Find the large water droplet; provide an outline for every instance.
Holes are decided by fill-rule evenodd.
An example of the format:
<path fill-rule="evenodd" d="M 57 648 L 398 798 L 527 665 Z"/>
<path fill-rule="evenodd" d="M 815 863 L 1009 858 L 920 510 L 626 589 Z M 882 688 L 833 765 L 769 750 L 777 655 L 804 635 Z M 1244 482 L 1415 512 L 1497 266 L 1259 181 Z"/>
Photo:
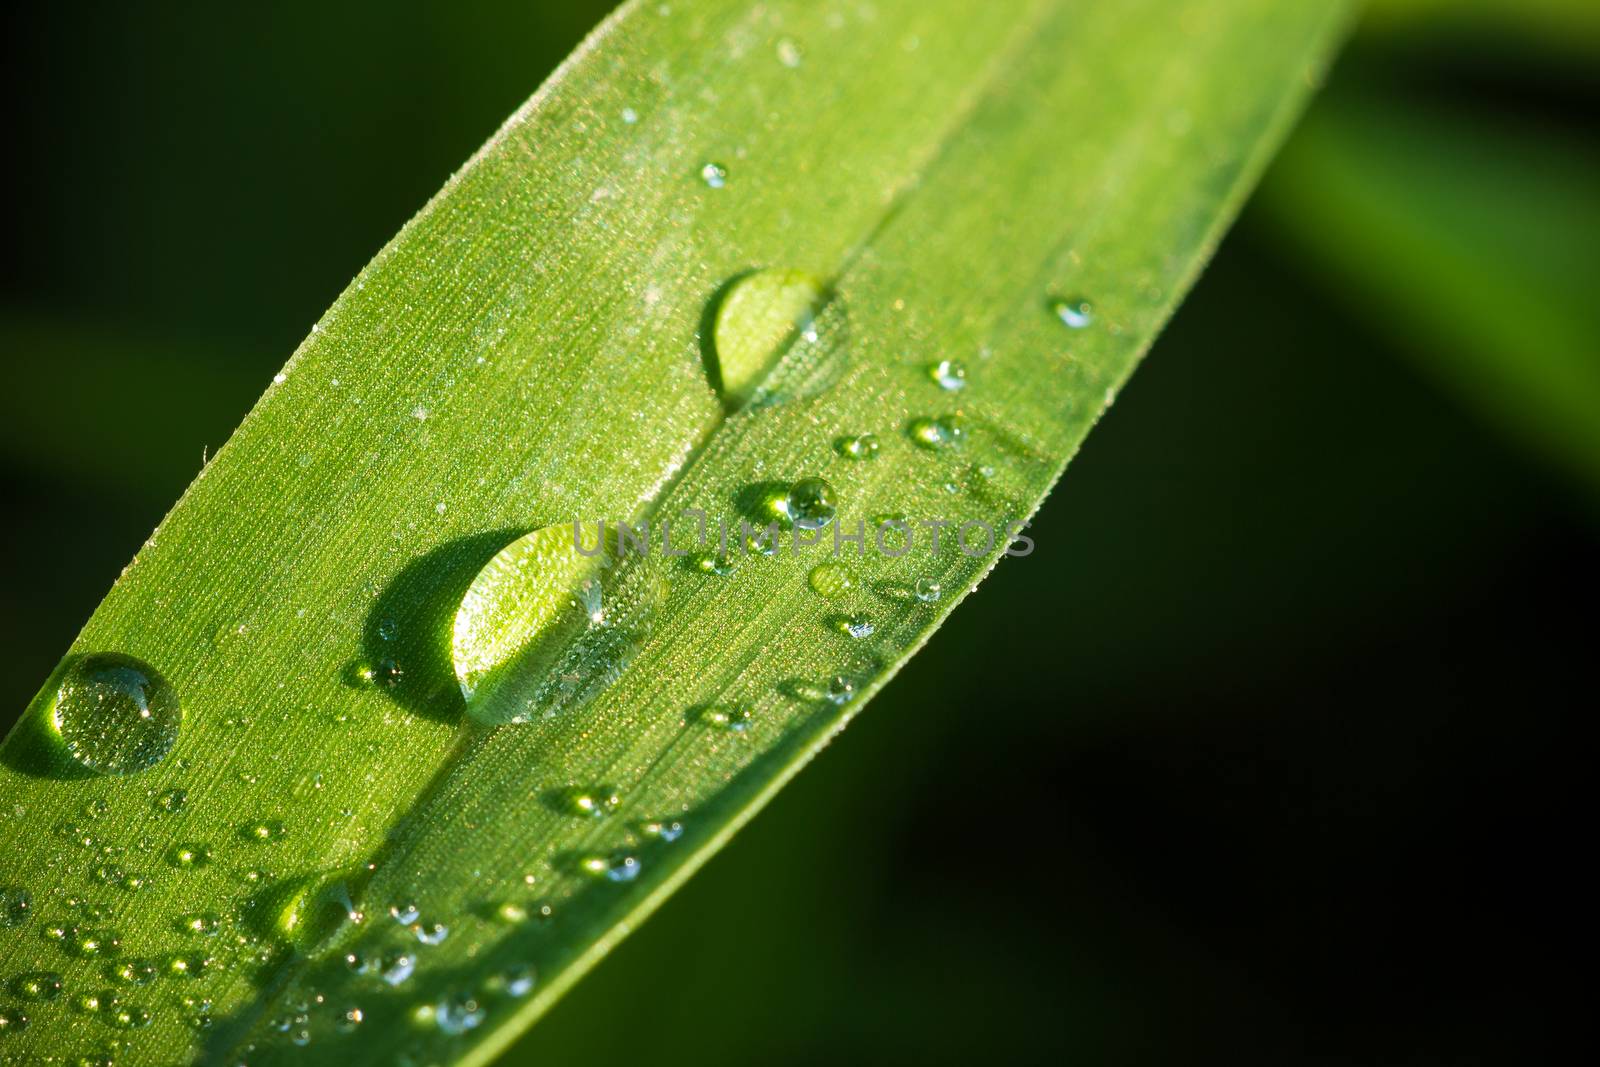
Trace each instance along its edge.
<path fill-rule="evenodd" d="M 713 338 L 719 388 L 726 406 L 733 411 L 751 402 L 766 403 L 776 400 L 781 391 L 769 378 L 795 343 L 815 342 L 818 336 L 818 313 L 828 298 L 824 284 L 813 275 L 794 269 L 766 268 L 739 277 L 721 293 L 714 315 Z"/>
<path fill-rule="evenodd" d="M 821 529 L 833 521 L 837 511 L 837 495 L 830 483 L 823 479 L 812 477 L 799 480 L 790 487 L 783 502 L 783 513 L 798 527 L 805 530 Z"/>
<path fill-rule="evenodd" d="M 152 668 L 134 657 L 112 653 L 87 655 L 70 666 L 58 689 L 51 712 L 50 723 L 71 757 L 79 764 L 100 774 L 130 774 L 152 767 L 166 757 L 177 741 L 182 718 L 176 691 Z"/>
<path fill-rule="evenodd" d="M 471 716 L 488 725 L 527 721 L 584 703 L 618 675 L 632 657 L 648 629 L 665 587 L 640 558 L 624 569 L 615 528 L 607 527 L 593 546 L 579 538 L 596 536 L 594 530 L 562 524 L 539 529 L 511 543 L 484 567 L 467 591 L 455 618 L 452 647 L 455 670 Z"/>

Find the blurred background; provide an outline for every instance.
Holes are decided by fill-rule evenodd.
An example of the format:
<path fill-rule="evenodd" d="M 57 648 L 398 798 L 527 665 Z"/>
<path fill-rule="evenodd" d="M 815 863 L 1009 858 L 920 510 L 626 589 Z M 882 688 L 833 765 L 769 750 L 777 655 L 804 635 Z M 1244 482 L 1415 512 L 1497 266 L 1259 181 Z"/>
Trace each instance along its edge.
<path fill-rule="evenodd" d="M 859 721 L 730 846 L 504 1058 L 504 1063 L 631 1062 L 677 1063 L 1028 1062 L 1522 1063 L 1582 1032 L 1577 965 L 1589 923 L 1577 856 L 1589 834 L 1578 720 L 1592 716 L 1600 537 L 1600 149 L 1600 4 L 1562 0 L 1380 0 L 1216 261 L 1036 521 L 1036 554 L 1002 566 Z M 64 4 L 6 13 L 10 212 L 0 285 L 0 480 L 8 516 L 0 528 L 0 708 L 8 726 L 142 540 L 349 279 L 608 9 L 607 3 L 284 2 L 265 6 Z"/>

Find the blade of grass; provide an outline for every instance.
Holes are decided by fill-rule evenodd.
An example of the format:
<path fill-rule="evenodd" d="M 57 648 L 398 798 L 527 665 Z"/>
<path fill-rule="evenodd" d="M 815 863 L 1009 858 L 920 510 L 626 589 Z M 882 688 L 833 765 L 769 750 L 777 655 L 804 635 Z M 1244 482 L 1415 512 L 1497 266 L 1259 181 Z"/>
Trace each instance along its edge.
<path fill-rule="evenodd" d="M 1045 0 L 981 10 L 961 0 L 883 2 L 868 10 L 722 0 L 674 9 L 629 5 L 607 22 L 355 281 L 117 583 L 71 651 L 121 651 L 156 665 L 182 696 L 186 721 L 174 755 L 132 779 L 89 777 L 64 757 L 46 725 L 59 671 L 4 747 L 7 833 L 16 842 L 5 883 L 29 889 L 37 916 L 0 941 L 10 973 L 54 968 L 72 995 L 97 988 L 113 934 L 123 960 L 214 962 L 121 995 L 151 1018 L 117 1050 L 118 1062 L 304 1060 L 485 1062 L 739 828 L 858 709 L 1000 556 L 1004 540 L 968 556 L 954 539 L 963 522 L 1001 527 L 1034 509 L 1181 296 L 1319 72 L 1344 6 L 1252 0 L 1101 5 Z M 940 550 L 850 560 L 851 583 L 812 583 L 805 553 L 748 557 L 724 577 L 658 558 L 639 565 L 659 595 L 627 661 L 587 704 L 556 718 L 490 729 L 465 716 L 448 655 L 454 608 L 481 565 L 517 534 L 556 522 L 674 516 L 694 507 L 736 523 L 754 488 L 822 475 L 839 487 L 841 527 L 887 510 L 949 523 Z M 729 415 L 707 376 L 706 310 L 728 281 L 758 266 L 802 271 L 829 294 L 802 399 Z M 70 997 L 36 1006 L 22 1048 L 92 1054 L 107 1040 L 105 1012 L 74 1013 Z M 915 421 L 961 416 L 964 442 L 923 449 Z M 515 657 L 496 680 L 500 692 L 530 694 L 551 680 Z M 941 391 L 928 366 L 949 357 L 969 366 L 965 390 Z M 841 456 L 839 438 L 871 431 L 882 441 L 875 461 Z M 214 911 L 225 936 L 193 941 L 186 914 Z M 718 731 L 710 704 L 748 710 L 747 730 Z M 842 611 L 872 619 L 872 637 L 853 640 L 833 624 Z M 1092 299 L 1093 321 L 1071 329 L 1055 303 Z M 182 992 L 209 1003 L 198 1032 Z M 999 725 L 991 709 L 976 709 L 975 728 Z"/>

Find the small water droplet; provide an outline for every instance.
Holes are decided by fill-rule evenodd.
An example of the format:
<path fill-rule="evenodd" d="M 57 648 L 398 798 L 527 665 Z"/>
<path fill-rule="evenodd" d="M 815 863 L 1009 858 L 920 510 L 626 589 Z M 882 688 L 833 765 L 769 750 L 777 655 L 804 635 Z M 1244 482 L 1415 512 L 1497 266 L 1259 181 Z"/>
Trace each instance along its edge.
<path fill-rule="evenodd" d="M 26 1013 L 10 1005 L 0 1005 L 0 1035 L 19 1032 L 27 1029 L 30 1021 Z"/>
<path fill-rule="evenodd" d="M 116 963 L 107 969 L 108 977 L 123 984 L 138 986 L 147 985 L 158 976 L 158 969 L 154 961 L 144 958 L 132 958 Z"/>
<path fill-rule="evenodd" d="M 212 857 L 211 849 L 205 844 L 190 842 L 175 845 L 168 851 L 168 861 L 172 866 L 182 869 L 200 868 L 208 865 Z"/>
<path fill-rule="evenodd" d="M 441 1032 L 453 1036 L 462 1034 L 478 1027 L 484 1021 L 485 1013 L 478 1001 L 469 994 L 460 993 L 443 998 L 434 1006 L 432 1014 L 433 1022 Z"/>
<path fill-rule="evenodd" d="M 196 912 L 182 915 L 176 921 L 176 926 L 180 932 L 208 937 L 216 934 L 220 928 L 221 920 L 217 914 L 210 912 Z"/>
<path fill-rule="evenodd" d="M 28 890 L 18 886 L 0 886 L 0 928 L 13 928 L 20 927 L 28 921 L 32 910 L 32 897 Z"/>
<path fill-rule="evenodd" d="M 59 973 L 47 971 L 35 971 L 19 975 L 9 983 L 9 987 L 15 995 L 26 1000 L 39 1001 L 54 1001 L 62 994 L 64 980 Z"/>
<path fill-rule="evenodd" d="M 533 990 L 536 980 L 536 973 L 533 967 L 528 965 L 519 965 L 507 969 L 501 976 L 500 983 L 506 995 L 517 998 L 525 996 Z"/>
<path fill-rule="evenodd" d="M 70 666 L 57 691 L 50 715 L 51 726 L 73 760 L 85 767 L 100 774 L 124 775 L 144 770 L 161 762 L 176 744 L 181 726 L 181 712 L 176 692 L 152 667 L 130 656 L 102 652 L 84 657 Z"/>
<path fill-rule="evenodd" d="M 387 910 L 392 919 L 402 925 L 408 926 L 418 921 L 421 913 L 416 904 L 409 902 L 390 906 Z"/>
<path fill-rule="evenodd" d="M 1081 329 L 1090 325 L 1093 320 L 1093 307 L 1090 302 L 1080 297 L 1073 298 L 1059 298 L 1051 301 L 1050 309 L 1068 328 Z"/>
<path fill-rule="evenodd" d="M 75 955 L 81 958 L 93 958 L 103 956 L 115 956 L 121 950 L 121 935 L 115 931 L 103 929 L 77 930 L 69 944 L 69 950 Z"/>
<path fill-rule="evenodd" d="M 513 901 L 504 901 L 495 910 L 496 916 L 503 922 L 514 925 L 524 922 L 528 918 L 526 908 Z"/>
<path fill-rule="evenodd" d="M 416 956 L 404 953 L 398 953 L 385 956 L 379 966 L 379 974 L 383 981 L 390 986 L 397 987 L 405 983 L 412 975 L 416 966 Z"/>
<path fill-rule="evenodd" d="M 909 435 L 914 443 L 925 448 L 936 450 L 960 443 L 965 438 L 965 427 L 959 416 L 953 415 L 935 418 L 925 417 L 914 419 L 908 427 Z"/>
<path fill-rule="evenodd" d="M 398 625 L 393 618 L 385 617 L 378 623 L 377 632 L 380 640 L 387 642 L 395 640 L 398 635 Z"/>
<path fill-rule="evenodd" d="M 621 796 L 613 787 L 604 786 L 591 789 L 577 789 L 565 791 L 562 796 L 564 807 L 574 815 L 598 818 L 606 816 L 614 812 L 621 804 Z"/>
<path fill-rule="evenodd" d="M 156 797 L 155 804 L 156 808 L 164 812 L 175 813 L 183 810 L 187 801 L 187 791 L 181 788 L 173 788 L 162 792 Z"/>
<path fill-rule="evenodd" d="M 775 52 L 780 63 L 787 68 L 797 68 L 803 60 L 803 53 L 798 43 L 790 38 L 785 37 L 778 39 L 775 45 Z"/>
<path fill-rule="evenodd" d="M 287 828 L 282 821 L 274 820 L 264 820 L 246 824 L 240 827 L 239 832 L 241 839 L 254 844 L 267 844 L 282 840 L 287 834 Z"/>
<path fill-rule="evenodd" d="M 730 554 L 711 552 L 702 552 L 695 555 L 692 560 L 695 568 L 703 573 L 725 577 L 731 575 L 736 567 L 736 558 Z"/>
<path fill-rule="evenodd" d="M 930 376 L 939 387 L 947 391 L 958 391 L 966 387 L 966 368 L 960 361 L 945 359 L 930 366 L 929 370 Z"/>
<path fill-rule="evenodd" d="M 152 1023 L 153 1017 L 149 1011 L 141 1006 L 133 1005 L 112 1005 L 105 1015 L 111 1024 L 118 1029 L 131 1030 L 144 1029 Z"/>
<path fill-rule="evenodd" d="M 812 568 L 808 575 L 808 583 L 815 592 L 828 599 L 840 599 L 855 587 L 854 578 L 848 568 L 838 562 L 824 562 Z"/>
<path fill-rule="evenodd" d="M 342 1033 L 351 1033 L 364 1021 L 364 1014 L 361 1008 L 354 1006 L 349 1006 L 338 1013 L 335 1019 L 335 1029 Z"/>
<path fill-rule="evenodd" d="M 833 521 L 837 511 L 837 497 L 834 489 L 825 479 L 809 477 L 795 482 L 789 489 L 784 501 L 784 512 L 793 524 L 803 530 L 814 530 L 823 528 Z"/>
<path fill-rule="evenodd" d="M 880 450 L 880 442 L 875 434 L 867 432 L 861 434 L 840 438 L 836 443 L 836 452 L 847 458 L 857 460 L 868 460 L 876 458 Z"/>
<path fill-rule="evenodd" d="M 837 617 L 835 621 L 837 629 L 846 636 L 856 639 L 861 639 L 871 636 L 875 631 L 875 626 L 866 614 L 857 613 L 849 615 Z"/>
<path fill-rule="evenodd" d="M 199 978 L 213 967 L 214 959 L 201 955 L 180 955 L 176 954 L 167 957 L 164 962 L 165 972 L 170 976 L 176 978 Z"/>
<path fill-rule="evenodd" d="M 606 856 L 592 856 L 584 860 L 581 865 L 583 870 L 591 876 L 616 883 L 626 883 L 635 880 L 641 871 L 641 865 L 636 856 L 626 852 L 619 852 Z"/>
<path fill-rule="evenodd" d="M 385 688 L 393 688 L 399 685 L 404 675 L 403 667 L 393 658 L 384 658 L 370 668 L 367 674 L 371 681 L 375 684 Z"/>
<path fill-rule="evenodd" d="M 109 805 L 107 801 L 98 798 L 85 804 L 83 811 L 86 816 L 93 819 L 103 818 L 109 812 Z"/>
<path fill-rule="evenodd" d="M 670 820 L 665 821 L 653 821 L 645 823 L 640 826 L 640 831 L 643 836 L 656 839 L 665 843 L 670 843 L 679 839 L 685 830 L 681 822 Z"/>
<path fill-rule="evenodd" d="M 916 580 L 913 585 L 912 590 L 915 599 L 924 603 L 931 603 L 937 601 L 942 596 L 942 585 L 938 581 L 924 577 Z"/>
<path fill-rule="evenodd" d="M 829 680 L 825 695 L 827 700 L 836 705 L 843 705 L 854 699 L 857 687 L 853 680 L 843 675 L 837 675 Z"/>
<path fill-rule="evenodd" d="M 449 935 L 449 928 L 446 924 L 436 922 L 425 924 L 417 924 L 412 927 L 412 931 L 417 940 L 421 943 L 428 946 L 436 946 L 443 943 Z"/>
<path fill-rule="evenodd" d="M 744 705 L 718 705 L 704 707 L 699 716 L 700 720 L 727 731 L 741 733 L 747 731 L 753 723 L 752 711 Z"/>
<path fill-rule="evenodd" d="M 722 189 L 726 184 L 728 176 L 728 171 L 722 164 L 715 162 L 706 162 L 700 170 L 700 176 L 702 180 L 710 189 Z"/>
<path fill-rule="evenodd" d="M 624 107 L 621 111 L 620 115 L 623 122 L 630 125 L 636 123 L 639 117 L 637 111 L 631 107 Z"/>

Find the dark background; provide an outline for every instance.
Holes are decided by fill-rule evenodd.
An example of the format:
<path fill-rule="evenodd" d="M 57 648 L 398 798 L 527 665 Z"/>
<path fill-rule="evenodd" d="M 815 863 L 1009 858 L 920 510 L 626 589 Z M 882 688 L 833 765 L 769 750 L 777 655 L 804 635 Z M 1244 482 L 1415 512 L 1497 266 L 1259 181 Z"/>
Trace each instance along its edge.
<path fill-rule="evenodd" d="M 1408 279 L 1386 278 L 1381 231 L 1358 272 L 1318 253 L 1317 228 L 1347 225 L 1286 162 L 1038 517 L 1035 555 L 1004 564 L 855 725 L 716 860 L 504 1058 L 506 1062 L 1072 1062 L 1524 1063 L 1582 1033 L 1577 968 L 1589 916 L 1578 860 L 1593 832 L 1578 805 L 1591 758 L 1577 724 L 1592 715 L 1599 487 L 1577 445 L 1538 438 L 1539 412 L 1506 418 L 1489 389 L 1455 381 L 1449 304 L 1407 313 Z M 0 294 L 0 490 L 7 507 L 0 528 L 0 707 L 20 710 L 134 550 L 338 291 L 600 16 L 605 4 L 294 3 L 250 6 L 62 5 L 6 17 L 8 229 Z M 1585 300 L 1596 290 L 1596 141 L 1586 122 L 1600 96 L 1594 18 L 1552 2 L 1525 18 L 1517 5 L 1471 4 L 1405 19 L 1380 3 L 1315 107 L 1360 117 L 1409 110 L 1449 116 L 1460 138 L 1404 146 L 1444 165 L 1482 130 L 1514 128 L 1587 178 L 1552 206 L 1548 171 L 1502 155 L 1508 175 L 1477 213 L 1521 237 L 1501 259 L 1508 279 L 1552 271 Z M 1557 285 L 1551 310 L 1525 314 L 1529 347 L 1553 314 L 1593 322 Z M 1434 297 L 1480 313 L 1498 294 L 1462 285 Z M 1523 210 L 1577 220 L 1548 234 L 1517 223 Z M 1514 384 L 1521 352 L 1487 352 Z M 1600 331 L 1577 357 L 1600 363 Z M 1426 203 L 1451 191 L 1407 186 Z"/>

